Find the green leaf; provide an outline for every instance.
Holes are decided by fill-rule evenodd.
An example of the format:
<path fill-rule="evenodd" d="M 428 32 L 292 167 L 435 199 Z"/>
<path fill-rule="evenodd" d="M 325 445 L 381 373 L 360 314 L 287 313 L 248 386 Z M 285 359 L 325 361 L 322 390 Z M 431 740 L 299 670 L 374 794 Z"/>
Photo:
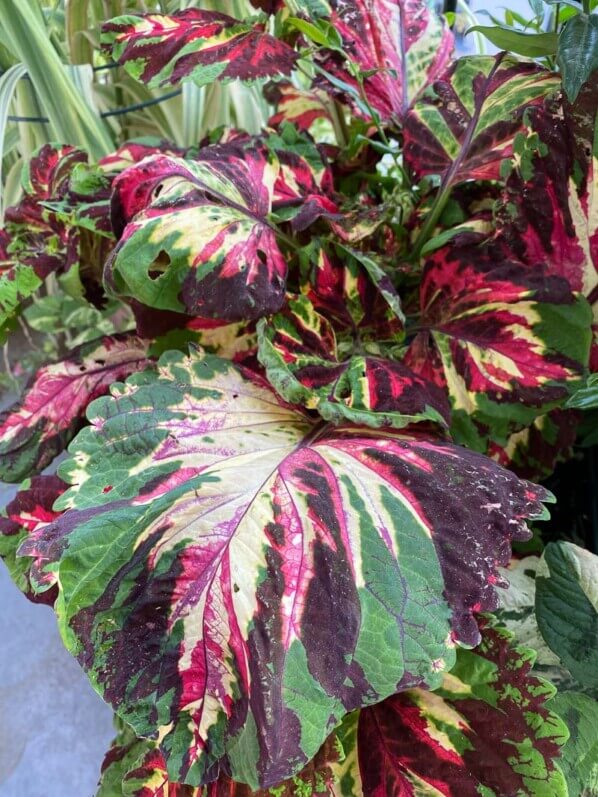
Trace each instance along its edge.
<path fill-rule="evenodd" d="M 550 32 L 529 34 L 496 26 L 483 26 L 477 25 L 470 28 L 467 32 L 480 32 L 493 44 L 501 49 L 532 58 L 536 58 L 554 54 L 557 50 L 558 42 L 557 34 Z"/>
<path fill-rule="evenodd" d="M 598 688 L 598 557 L 571 543 L 560 541 L 547 545 L 537 570 L 536 581 L 536 615 L 541 634 L 549 646 L 559 657 L 562 662 L 582 685 Z"/>
<path fill-rule="evenodd" d="M 558 694 L 550 701 L 549 707 L 563 719 L 569 729 L 570 737 L 562 749 L 559 765 L 565 777 L 571 797 L 578 795 L 585 797 L 598 797 L 598 702 L 585 694 L 571 692 Z"/>
<path fill-rule="evenodd" d="M 573 409 L 588 410 L 598 408 L 598 374 L 593 374 L 589 376 L 586 384 L 575 392 L 568 401 L 566 406 Z"/>
<path fill-rule="evenodd" d="M 561 71 L 564 90 L 569 100 L 574 103 L 582 86 L 590 77 L 593 71 L 598 69 L 598 15 L 579 14 L 568 21 L 560 36 L 557 54 L 557 62 Z"/>

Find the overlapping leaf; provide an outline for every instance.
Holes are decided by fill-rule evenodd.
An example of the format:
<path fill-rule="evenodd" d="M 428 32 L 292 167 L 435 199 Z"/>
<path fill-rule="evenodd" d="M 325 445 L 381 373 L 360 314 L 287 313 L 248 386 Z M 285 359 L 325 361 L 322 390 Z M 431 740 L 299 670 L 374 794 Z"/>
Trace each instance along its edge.
<path fill-rule="evenodd" d="M 561 541 L 547 545 L 536 573 L 536 614 L 539 628 L 546 642 L 580 683 L 594 688 L 598 687 L 598 556 L 571 543 Z"/>
<path fill-rule="evenodd" d="M 564 277 L 575 291 L 582 292 L 593 306 L 594 345 L 592 355 L 592 369 L 598 368 L 598 212 L 598 151 L 592 152 L 593 118 L 584 135 L 588 140 L 577 141 L 579 134 L 571 120 L 553 109 L 531 115 L 525 133 L 520 134 L 513 168 L 507 179 L 501 208 L 497 211 L 498 233 L 495 242 L 497 253 L 512 253 L 529 265 L 543 264 L 549 273 Z M 595 113 L 596 93 L 594 89 L 586 103 L 590 107 L 582 109 L 587 117 Z"/>
<path fill-rule="evenodd" d="M 559 692 L 551 701 L 550 708 L 564 720 L 570 732 L 570 737 L 564 746 L 559 764 L 567 781 L 570 796 L 579 794 L 583 797 L 595 797 L 598 793 L 598 702 L 587 695 L 574 692 Z"/>
<path fill-rule="evenodd" d="M 332 78 L 323 77 L 318 83 L 321 87 L 351 101 L 353 105 L 364 111 L 363 98 L 383 121 L 395 123 L 402 121 L 410 105 L 426 86 L 436 80 L 448 65 L 453 47 L 453 37 L 446 23 L 422 0 L 325 0 L 321 4 L 335 30 L 340 36 L 345 56 L 325 49 L 320 55 L 320 65 Z M 349 65 L 348 61 L 352 62 L 361 74 L 363 90 Z"/>
<path fill-rule="evenodd" d="M 399 296 L 390 279 L 379 262 L 366 254 L 342 245 L 337 251 L 326 248 L 315 238 L 311 247 L 304 248 L 300 282 L 301 292 L 308 298 L 319 313 L 332 321 L 336 329 L 354 331 L 362 342 L 368 344 L 370 353 L 381 353 L 385 346 L 400 343 L 404 337 L 404 317 Z"/>
<path fill-rule="evenodd" d="M 197 788 L 176 783 L 169 778 L 164 759 L 156 743 L 146 739 L 138 739 L 129 728 L 123 727 L 104 759 L 99 791 L 95 797 L 188 797 L 334 797 L 335 775 L 332 768 L 343 757 L 342 748 L 335 733 L 331 734 L 313 759 L 297 775 L 271 789 L 260 789 L 256 791 L 243 784 L 233 781 L 223 773 L 208 786 Z"/>
<path fill-rule="evenodd" d="M 336 336 L 332 324 L 316 311 L 306 296 L 289 298 L 284 310 L 271 318 L 260 322 L 260 338 L 259 355 L 270 382 L 285 400 L 317 410 L 324 419 L 335 422 L 347 420 L 376 427 L 389 426 L 400 428 L 418 421 L 431 421 L 442 426 L 448 423 L 450 413 L 445 393 L 441 388 L 419 376 L 400 361 L 353 352 L 356 340 L 347 341 L 350 349 L 345 358 L 339 354 Z"/>
<path fill-rule="evenodd" d="M 591 312 L 584 298 L 572 293 L 565 279 L 546 275 L 540 267 L 531 269 L 512 259 L 497 263 L 482 247 L 449 245 L 436 251 L 426 264 L 420 289 L 422 330 L 411 345 L 406 362 L 417 371 L 447 388 L 452 404 L 454 430 L 460 440 L 483 451 L 490 439 L 503 446 L 510 434 L 533 422 L 535 418 L 562 402 L 581 378 L 589 356 Z"/>
<path fill-rule="evenodd" d="M 481 645 L 475 650 L 459 650 L 455 667 L 435 692 L 419 689 L 409 690 L 361 711 L 358 722 L 352 721 L 344 732 L 338 731 L 348 758 L 339 768 L 338 797 L 397 797 L 401 795 L 432 794 L 444 797 L 476 797 L 481 794 L 565 797 L 568 793 L 563 776 L 554 762 L 567 735 L 566 726 L 545 705 L 555 691 L 554 687 L 529 673 L 534 659 L 533 651 L 510 646 L 508 633 L 502 629 L 488 627 L 484 631 Z"/>
<path fill-rule="evenodd" d="M 289 81 L 272 82 L 265 87 L 264 92 L 267 100 L 276 107 L 276 111 L 268 121 L 268 126 L 277 127 L 286 122 L 294 124 L 297 129 L 303 131 L 308 131 L 314 122 L 319 119 L 330 119 L 328 107 L 325 101 L 326 96 L 317 91 L 310 91 L 299 89 Z"/>
<path fill-rule="evenodd" d="M 64 491 L 67 485 L 57 476 L 34 476 L 29 483 L 24 484 L 13 500 L 9 502 L 0 518 L 0 556 L 8 568 L 14 582 L 30 600 L 52 605 L 57 595 L 54 575 L 44 571 L 44 563 L 42 559 L 16 556 L 18 549 L 25 540 L 35 536 L 36 532 L 58 517 L 60 513 L 52 509 L 54 502 Z"/>
<path fill-rule="evenodd" d="M 87 406 L 94 399 L 108 391 L 110 384 L 148 366 L 147 343 L 136 336 L 106 336 L 98 340 L 82 345 L 63 360 L 43 367 L 33 376 L 20 400 L 0 415 L 0 476 L 4 481 L 17 482 L 43 469 L 64 449 L 82 424 Z"/>
<path fill-rule="evenodd" d="M 9 239 L 4 229 L 0 231 L 0 344 L 4 343 L 14 321 L 24 301 L 30 297 L 41 285 L 42 281 L 35 272 L 32 266 L 16 263 L 7 250 Z"/>
<path fill-rule="evenodd" d="M 113 218 L 121 237 L 106 270 L 107 281 L 122 295 L 130 296 L 151 307 L 229 321 L 250 320 L 279 309 L 283 301 L 287 266 L 267 217 L 271 209 L 273 189 L 280 170 L 277 158 L 263 148 L 256 147 L 247 152 L 233 144 L 205 148 L 194 162 L 163 156 L 147 159 L 123 172 L 114 182 Z"/>
<path fill-rule="evenodd" d="M 163 14 L 129 15 L 114 18 L 102 26 L 102 42 L 103 48 L 135 78 L 151 87 L 173 86 L 184 80 L 192 80 L 200 86 L 218 80 L 234 79 L 251 80 L 291 73 L 298 55 L 288 45 L 264 32 L 263 17 L 244 22 L 217 11 L 188 8 L 168 16 Z"/>
<path fill-rule="evenodd" d="M 71 146 L 62 146 L 55 144 L 46 144 L 38 150 L 23 170 L 22 181 L 23 197 L 17 205 L 7 208 L 5 215 L 5 227 L 10 240 L 7 249 L 11 257 L 20 264 L 30 266 L 40 278 L 69 267 L 76 260 L 78 243 L 73 231 L 46 206 L 48 202 L 60 200 L 68 189 L 70 175 L 75 165 L 87 162 L 87 155 L 84 151 Z"/>
<path fill-rule="evenodd" d="M 526 110 L 542 104 L 547 96 L 557 91 L 560 85 L 558 76 L 529 62 L 522 62 L 503 53 L 496 56 L 471 56 L 458 59 L 425 93 L 413 106 L 406 117 L 404 131 L 404 159 L 417 176 L 434 174 L 443 176 L 443 188 L 471 179 L 498 179 L 502 160 L 512 156 L 514 138 L 518 132 L 523 130 L 523 117 Z"/>
<path fill-rule="evenodd" d="M 436 686 L 454 658 L 454 640 L 474 645 L 480 636 L 472 613 L 496 607 L 497 564 L 508 562 L 511 538 L 526 538 L 525 518 L 541 516 L 545 490 L 521 481 L 482 456 L 420 435 L 323 425 L 280 402 L 267 384 L 221 359 L 173 352 L 163 355 L 158 370 L 134 375 L 109 398 L 98 399 L 87 412 L 92 425 L 81 431 L 59 473 L 73 485 L 57 504 L 66 511 L 45 533 L 37 548 L 49 563 L 58 562 L 61 591 L 57 605 L 64 640 L 88 672 L 94 685 L 139 735 L 158 737 L 172 780 L 196 785 L 216 778 L 219 764 L 236 780 L 254 787 L 275 785 L 298 771 L 310 760 L 345 713 L 417 684 Z"/>
<path fill-rule="evenodd" d="M 521 477 L 534 481 L 540 481 L 548 477 L 554 470 L 558 462 L 565 461 L 572 456 L 579 423 L 579 413 L 556 409 L 546 414 L 537 417 L 534 422 L 522 430 L 511 434 L 505 445 L 490 444 L 487 454 L 503 466 L 511 469 Z"/>

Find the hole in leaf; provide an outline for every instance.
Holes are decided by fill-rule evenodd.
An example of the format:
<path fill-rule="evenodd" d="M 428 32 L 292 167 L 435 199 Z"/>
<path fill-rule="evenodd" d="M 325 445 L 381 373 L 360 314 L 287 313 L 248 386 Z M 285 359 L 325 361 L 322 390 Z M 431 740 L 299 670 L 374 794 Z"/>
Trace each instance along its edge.
<path fill-rule="evenodd" d="M 162 191 L 164 187 L 162 183 L 161 183 L 155 188 L 154 193 L 154 198 L 160 197 L 159 196 Z"/>
<path fill-rule="evenodd" d="M 267 262 L 267 256 L 265 252 L 263 250 L 259 249 L 258 251 L 257 249 L 257 256 L 261 263 L 266 264 Z"/>
<path fill-rule="evenodd" d="M 171 259 L 169 255 L 165 250 L 161 250 L 153 262 L 149 271 L 148 272 L 148 276 L 153 280 L 157 279 L 167 270 L 171 263 Z"/>

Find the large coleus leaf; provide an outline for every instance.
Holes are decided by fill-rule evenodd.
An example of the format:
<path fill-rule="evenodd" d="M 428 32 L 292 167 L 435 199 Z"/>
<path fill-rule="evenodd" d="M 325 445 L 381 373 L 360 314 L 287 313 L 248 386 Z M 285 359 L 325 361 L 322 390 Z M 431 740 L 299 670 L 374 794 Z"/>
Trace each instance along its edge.
<path fill-rule="evenodd" d="M 512 253 L 529 265 L 543 264 L 547 271 L 567 279 L 573 290 L 584 293 L 593 308 L 594 346 L 592 354 L 592 369 L 598 368 L 598 215 L 598 148 L 592 152 L 592 141 L 577 142 L 572 122 L 557 109 L 544 109 L 530 116 L 526 130 L 519 135 L 511 171 L 505 183 L 504 193 L 496 215 L 498 231 L 494 243 L 498 255 Z M 596 91 L 591 95 L 593 102 L 585 113 L 588 117 L 595 113 Z M 585 133 L 593 137 L 595 127 Z M 574 179 L 581 171 L 581 179 Z"/>
<path fill-rule="evenodd" d="M 444 425 L 448 423 L 450 412 L 445 392 L 436 385 L 417 375 L 407 366 L 396 360 L 354 352 L 356 341 L 352 338 L 347 342 L 350 348 L 344 357 L 340 352 L 333 326 L 324 316 L 317 312 L 306 296 L 289 297 L 284 310 L 270 318 L 259 322 L 259 358 L 266 369 L 269 381 L 285 400 L 317 410 L 324 419 L 335 422 L 347 420 L 372 426 L 391 426 L 400 428 L 418 421 L 430 421 Z"/>
<path fill-rule="evenodd" d="M 0 517 L 0 556 L 7 566 L 14 582 L 30 600 L 52 605 L 57 595 L 54 574 L 43 572 L 43 561 L 15 555 L 23 542 L 58 517 L 59 513 L 52 508 L 55 501 L 64 491 L 67 485 L 55 475 L 33 476 L 29 483 L 25 483 L 15 497 L 8 503 Z"/>
<path fill-rule="evenodd" d="M 446 388 L 452 404 L 453 430 L 460 440 L 479 450 L 485 450 L 489 440 L 504 446 L 510 434 L 533 422 L 535 418 L 564 401 L 583 375 L 589 356 L 591 312 L 585 299 L 573 293 L 564 278 L 546 275 L 541 268 L 531 269 L 514 260 L 496 261 L 483 247 L 449 245 L 436 251 L 425 265 L 420 292 L 422 328 L 410 346 L 406 362 L 415 370 Z"/>
<path fill-rule="evenodd" d="M 436 795 L 440 797 L 476 797 L 480 795 L 516 795 L 532 797 L 565 797 L 568 792 L 563 776 L 555 761 L 567 736 L 566 725 L 545 704 L 557 691 L 548 683 L 530 673 L 535 654 L 530 650 L 511 646 L 509 633 L 498 627 L 486 627 L 481 644 L 476 650 L 458 650 L 456 665 L 435 692 L 419 689 L 409 690 L 361 711 L 357 722 L 353 718 L 338 732 L 345 749 L 346 760 L 335 767 L 340 777 L 335 792 L 338 797 L 415 797 L 419 795 Z"/>
<path fill-rule="evenodd" d="M 151 307 L 230 321 L 250 320 L 279 309 L 283 301 L 287 266 L 267 217 L 271 209 L 273 189 L 280 170 L 277 159 L 261 146 L 246 151 L 231 144 L 206 148 L 201 151 L 200 160 L 189 161 L 165 156 L 149 158 L 123 172 L 114 182 L 113 223 L 121 237 L 106 267 L 107 282 L 121 295 L 130 296 Z"/>
<path fill-rule="evenodd" d="M 560 81 L 557 75 L 528 62 L 523 62 L 502 53 L 496 56 L 471 56 L 458 59 L 424 94 L 414 105 L 407 115 L 404 128 L 404 154 L 406 162 L 417 176 L 434 174 L 443 177 L 443 190 L 467 179 L 499 179 L 501 162 L 512 155 L 514 138 L 523 128 L 523 117 L 526 110 L 543 103 L 546 97 L 560 88 Z"/>
<path fill-rule="evenodd" d="M 496 607 L 497 565 L 508 562 L 511 538 L 528 538 L 524 519 L 541 516 L 547 494 L 480 455 L 418 434 L 325 425 L 282 403 L 265 381 L 223 359 L 170 352 L 162 356 L 158 369 L 137 374 L 89 407 L 89 425 L 80 432 L 59 472 L 72 485 L 55 506 L 67 510 L 36 542 L 36 551 L 57 574 L 61 591 L 56 606 L 65 643 L 78 657 L 98 691 L 141 736 L 158 738 L 172 780 L 196 785 L 214 780 L 220 770 L 253 788 L 271 786 L 300 771 L 346 712 L 418 684 L 437 686 L 454 659 L 454 642 L 477 644 L 480 635 L 472 613 Z"/>
<path fill-rule="evenodd" d="M 327 16 L 342 41 L 343 55 L 325 49 L 318 54 L 317 61 L 330 77 L 324 74 L 318 85 L 338 95 L 364 111 L 363 97 L 383 122 L 400 123 L 411 104 L 427 85 L 436 80 L 449 63 L 454 43 L 452 34 L 444 21 L 423 0 L 326 0 L 320 3 L 319 14 Z M 361 73 L 363 91 L 349 62 Z"/>
<path fill-rule="evenodd" d="M 542 635 L 551 649 L 555 652 L 579 683 L 594 688 L 598 687 L 598 556 L 571 543 L 560 541 L 546 546 L 536 573 L 536 592 L 535 601 L 537 622 Z"/>
<path fill-rule="evenodd" d="M 128 15 L 114 18 L 102 26 L 102 47 L 135 78 L 151 87 L 174 86 L 184 80 L 192 80 L 199 85 L 211 83 L 217 79 L 225 81 L 238 78 L 246 81 L 291 73 L 298 56 L 289 45 L 264 32 L 263 18 L 258 18 L 244 22 L 217 11 L 188 8 L 168 16 L 162 14 Z"/>
<path fill-rule="evenodd" d="M 119 732 L 104 760 L 99 790 L 96 797 L 185 797 L 334 797 L 336 777 L 333 768 L 343 755 L 342 747 L 335 733 L 331 734 L 311 761 L 296 775 L 272 788 L 254 790 L 244 784 L 233 781 L 223 773 L 217 780 L 204 787 L 193 787 L 174 782 L 169 778 L 164 758 L 156 742 L 137 738 L 130 728 L 124 726 Z"/>
<path fill-rule="evenodd" d="M 83 423 L 87 405 L 94 399 L 107 392 L 111 383 L 149 365 L 147 342 L 135 336 L 107 336 L 81 346 L 63 360 L 40 368 L 32 378 L 19 401 L 0 415 L 0 476 L 4 481 L 15 482 L 42 470 L 64 449 Z"/>

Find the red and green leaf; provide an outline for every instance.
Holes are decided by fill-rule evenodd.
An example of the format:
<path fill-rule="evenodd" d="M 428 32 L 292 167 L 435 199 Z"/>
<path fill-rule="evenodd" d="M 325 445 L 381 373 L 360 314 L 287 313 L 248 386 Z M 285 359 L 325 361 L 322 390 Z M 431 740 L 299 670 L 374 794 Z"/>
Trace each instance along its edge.
<path fill-rule="evenodd" d="M 530 115 L 526 131 L 519 136 L 511 171 L 506 181 L 501 206 L 497 212 L 498 231 L 494 243 L 499 257 L 502 252 L 513 253 L 528 265 L 543 264 L 548 272 L 567 279 L 573 290 L 583 293 L 593 307 L 594 346 L 592 356 L 593 370 L 598 366 L 598 232 L 598 150 L 593 154 L 590 144 L 583 149 L 581 165 L 574 131 L 556 108 Z M 581 180 L 573 179 L 582 167 Z"/>
<path fill-rule="evenodd" d="M 483 456 L 421 434 L 325 425 L 279 401 L 265 381 L 223 359 L 170 352 L 162 356 L 157 370 L 137 374 L 87 409 L 91 425 L 80 431 L 59 474 L 72 485 L 56 506 L 66 510 L 37 543 L 39 554 L 58 568 L 60 591 L 56 606 L 63 637 L 101 694 L 139 735 L 158 739 L 172 780 L 194 786 L 214 780 L 220 764 L 233 778 L 254 788 L 273 786 L 301 770 L 346 713 L 417 685 L 437 686 L 454 661 L 454 643 L 476 644 L 480 639 L 474 613 L 497 607 L 498 566 L 509 561 L 511 539 L 527 539 L 526 518 L 542 517 L 546 490 L 521 481 Z"/>
<path fill-rule="evenodd" d="M 328 7 L 327 16 L 341 39 L 344 55 L 324 49 L 317 58 L 320 67 L 332 77 L 330 81 L 325 73 L 318 82 L 319 86 L 339 96 L 367 114 L 364 98 L 383 122 L 400 123 L 412 103 L 428 85 L 434 82 L 447 66 L 453 49 L 453 36 L 445 22 L 422 0 L 327 0 L 321 4 Z M 363 90 L 349 63 L 353 64 L 361 75 Z"/>
<path fill-rule="evenodd" d="M 585 298 L 571 292 L 565 279 L 545 274 L 539 266 L 533 270 L 514 260 L 496 261 L 483 247 L 450 245 L 436 251 L 425 266 L 420 292 L 422 329 L 411 344 L 406 360 L 413 369 L 447 389 L 452 404 L 453 430 L 458 439 L 479 450 L 485 450 L 489 440 L 503 446 L 510 434 L 533 422 L 536 417 L 561 404 L 579 382 L 588 363 L 591 313 Z"/>
<path fill-rule="evenodd" d="M 310 91 L 299 89 L 289 81 L 281 81 L 268 84 L 264 90 L 265 97 L 277 110 L 268 121 L 268 127 L 278 127 L 285 122 L 292 123 L 299 131 L 308 131 L 315 121 L 321 119 L 326 119 L 330 121 L 330 114 L 326 100 L 326 96 L 317 91 Z"/>
<path fill-rule="evenodd" d="M 236 79 L 245 81 L 290 74 L 298 56 L 290 46 L 266 33 L 263 18 L 240 21 L 218 11 L 187 8 L 169 16 L 162 14 L 128 15 L 114 18 L 102 26 L 102 47 L 134 77 L 152 88 L 178 85 L 182 80 L 192 80 L 199 85 Z"/>
<path fill-rule="evenodd" d="M 524 129 L 523 117 L 526 110 L 542 104 L 547 96 L 556 92 L 561 85 L 558 76 L 529 62 L 523 62 L 502 53 L 496 56 L 471 56 L 458 59 L 429 88 L 410 110 L 406 117 L 404 129 L 404 158 L 416 176 L 439 175 L 443 178 L 443 190 L 466 180 L 499 179 L 502 160 L 512 156 L 515 136 Z"/>
<path fill-rule="evenodd" d="M 0 476 L 4 481 L 17 482 L 41 471 L 65 448 L 84 422 L 85 410 L 91 401 L 109 390 L 110 385 L 149 365 L 146 342 L 135 336 L 108 336 L 76 348 L 67 358 L 39 369 L 28 384 L 22 397 L 17 403 L 0 414 Z"/>
<path fill-rule="evenodd" d="M 26 540 L 34 539 L 39 531 L 58 517 L 60 512 L 53 510 L 53 505 L 58 497 L 63 493 L 67 486 L 61 479 L 54 475 L 48 476 L 35 476 L 23 485 L 15 497 L 8 503 L 0 517 L 0 556 L 8 568 L 14 582 L 27 597 L 34 602 L 53 604 L 57 596 L 55 574 L 44 571 L 44 559 L 33 554 L 33 558 L 16 555 L 20 545 Z"/>
<path fill-rule="evenodd" d="M 186 797 L 334 797 L 336 780 L 333 769 L 342 756 L 342 748 L 335 733 L 331 734 L 312 760 L 294 777 L 272 788 L 253 790 L 244 784 L 233 781 L 223 772 L 209 785 L 197 788 L 176 783 L 169 778 L 164 758 L 155 742 L 137 738 L 129 728 L 123 726 L 104 759 L 99 790 L 96 797 Z"/>
<path fill-rule="evenodd" d="M 278 310 L 283 303 L 287 266 L 267 217 L 271 209 L 274 187 L 280 169 L 277 158 L 261 146 L 244 151 L 243 145 L 227 144 L 204 148 L 193 162 L 166 156 L 151 157 L 124 171 L 114 182 L 113 217 L 120 239 L 106 268 L 107 281 L 120 295 L 132 297 L 150 307 L 227 321 L 250 320 Z"/>
<path fill-rule="evenodd" d="M 579 415 L 569 410 L 556 409 L 544 415 L 539 416 L 533 423 L 522 430 L 510 435 L 505 445 L 490 444 L 487 454 L 503 466 L 513 470 L 520 477 L 534 481 L 540 481 L 552 474 L 557 464 L 570 458 L 573 454 L 573 446 L 576 440 L 579 423 Z"/>
<path fill-rule="evenodd" d="M 409 367 L 396 360 L 364 353 L 352 353 L 357 343 L 353 336 L 346 342 L 349 349 L 345 357 L 340 355 L 334 328 L 326 318 L 316 311 L 307 296 L 289 297 L 283 311 L 269 319 L 260 321 L 259 334 L 259 357 L 266 370 L 269 382 L 285 400 L 316 410 L 325 419 L 336 423 L 348 420 L 370 426 L 401 428 L 418 421 L 431 421 L 444 426 L 449 422 L 450 412 L 445 391 L 414 373 Z"/>
<path fill-rule="evenodd" d="M 565 724 L 545 704 L 555 693 L 555 687 L 530 673 L 535 657 L 534 651 L 511 646 L 509 633 L 498 627 L 485 627 L 481 645 L 475 650 L 458 650 L 456 666 L 444 679 L 439 689 L 433 692 L 417 689 L 402 692 L 377 705 L 361 710 L 357 723 L 353 717 L 338 733 L 345 748 L 346 758 L 338 767 L 337 797 L 408 797 L 426 794 L 448 797 L 476 797 L 480 794 L 565 797 L 568 793 L 564 778 L 555 761 L 568 735 Z"/>

